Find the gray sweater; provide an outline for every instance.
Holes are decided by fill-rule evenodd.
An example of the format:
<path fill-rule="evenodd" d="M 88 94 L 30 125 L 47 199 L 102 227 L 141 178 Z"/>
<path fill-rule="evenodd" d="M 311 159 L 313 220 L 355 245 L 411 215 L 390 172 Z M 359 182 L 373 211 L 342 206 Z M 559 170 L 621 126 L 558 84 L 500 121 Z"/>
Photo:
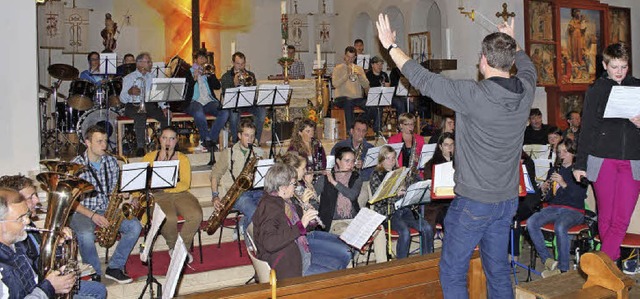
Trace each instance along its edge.
<path fill-rule="evenodd" d="M 470 80 L 452 80 L 430 72 L 411 59 L 402 67 L 402 72 L 415 87 L 419 88 L 422 94 L 432 98 L 436 102 L 452 109 L 456 112 L 456 149 L 455 153 L 456 169 L 454 178 L 456 185 L 454 190 L 457 195 L 462 196 L 485 203 L 496 203 L 516 198 L 518 194 L 520 159 L 524 132 L 535 92 L 537 75 L 533 64 L 528 56 L 522 51 L 517 51 L 515 61 L 518 73 L 510 79 L 490 78 L 478 82 Z"/>

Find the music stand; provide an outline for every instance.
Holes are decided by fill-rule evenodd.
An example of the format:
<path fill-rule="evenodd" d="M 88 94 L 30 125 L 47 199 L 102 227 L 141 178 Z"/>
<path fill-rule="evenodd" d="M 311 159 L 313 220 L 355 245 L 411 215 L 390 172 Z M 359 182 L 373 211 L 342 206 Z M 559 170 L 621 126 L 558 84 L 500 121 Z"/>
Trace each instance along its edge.
<path fill-rule="evenodd" d="M 125 192 L 139 190 L 144 190 L 146 197 L 149 198 L 149 193 L 152 188 L 170 188 L 176 186 L 178 175 L 178 165 L 179 161 L 156 161 L 153 168 L 148 162 L 131 163 L 123 165 L 121 172 L 121 180 L 122 186 L 119 192 Z M 149 286 L 150 297 L 154 299 L 153 284 L 157 284 L 157 291 L 158 297 L 162 297 L 162 286 L 154 276 L 152 271 L 153 259 L 153 248 L 155 240 L 155 236 L 149 236 L 151 222 L 149 219 L 145 226 L 145 231 L 144 240 L 147 244 L 147 237 L 153 238 L 150 242 L 150 248 L 141 248 L 141 251 L 148 251 L 147 266 L 148 270 L 146 282 L 139 298 L 142 298 Z M 151 205 L 147 204 L 146 211 L 148 218 L 151 214 Z"/>
<path fill-rule="evenodd" d="M 100 53 L 99 56 L 100 57 L 99 74 L 106 75 L 115 75 L 117 70 L 116 64 L 117 62 L 117 54 L 115 53 Z"/>
<path fill-rule="evenodd" d="M 156 103 L 160 104 L 160 102 L 166 103 L 167 102 L 179 101 L 183 101 L 185 93 L 186 79 L 184 78 L 152 78 L 152 81 L 147 102 Z M 171 122 L 170 115 L 167 119 L 168 121 L 167 126 L 170 126 Z"/>
<path fill-rule="evenodd" d="M 271 109 L 271 122 L 272 140 L 270 148 L 269 158 L 274 158 L 275 154 L 275 148 L 276 144 L 275 140 L 280 140 L 275 129 L 276 115 L 275 106 L 288 105 L 292 94 L 292 89 L 290 85 L 286 84 L 277 85 L 275 84 L 263 84 L 258 87 L 257 94 L 256 106 L 269 106 Z"/>
<path fill-rule="evenodd" d="M 238 112 L 238 108 L 250 107 L 254 105 L 256 93 L 256 86 L 251 86 L 247 87 L 241 86 L 239 87 L 229 88 L 225 89 L 222 95 L 222 109 L 233 109 L 233 112 Z"/>
<path fill-rule="evenodd" d="M 155 78 L 163 78 L 172 77 L 165 72 L 166 68 L 166 66 L 164 62 L 154 62 L 151 69 L 151 73 L 153 73 Z"/>
<path fill-rule="evenodd" d="M 407 188 L 405 196 L 401 200 L 397 200 L 394 204 L 397 211 L 401 208 L 412 206 L 421 205 L 431 202 L 430 192 L 431 180 L 427 180 L 423 181 L 420 181 L 411 185 Z M 424 219 L 422 208 L 418 214 L 419 220 Z M 422 221 L 418 221 L 419 225 L 418 228 L 421 233 L 422 231 Z M 421 254 L 424 254 L 424 249 L 421 242 L 420 242 L 421 246 L 420 247 Z M 420 232 L 420 240 L 424 237 Z"/>
<path fill-rule="evenodd" d="M 260 188 L 264 187 L 264 178 L 267 172 L 274 164 L 274 159 L 262 159 L 257 161 L 256 171 L 255 171 L 253 183 L 253 188 Z"/>
<path fill-rule="evenodd" d="M 369 148 L 367 151 L 364 162 L 362 168 L 363 169 L 373 167 L 377 165 L 377 159 L 382 146 L 378 146 L 378 147 Z"/>
<path fill-rule="evenodd" d="M 375 107 L 377 110 L 377 117 L 381 122 L 382 116 L 382 107 L 390 106 L 395 88 L 396 87 L 384 87 L 373 87 L 369 89 L 367 96 L 367 100 L 365 106 L 368 107 Z M 376 132 L 377 136 L 383 136 L 381 131 Z"/>
<path fill-rule="evenodd" d="M 356 65 L 362 66 L 364 68 L 362 69 L 368 70 L 370 66 L 371 55 L 367 54 L 358 54 L 356 58 Z"/>
<path fill-rule="evenodd" d="M 433 156 L 436 149 L 437 144 L 433 143 L 435 144 L 424 144 L 421 151 L 418 167 L 418 169 L 424 169 L 424 168 L 426 164 Z M 425 178 L 428 179 L 430 178 Z"/>
<path fill-rule="evenodd" d="M 395 96 L 401 97 L 405 97 L 406 98 L 407 112 L 410 112 L 409 93 L 408 87 L 405 87 L 402 81 L 398 81 L 398 85 L 396 87 L 395 92 Z"/>

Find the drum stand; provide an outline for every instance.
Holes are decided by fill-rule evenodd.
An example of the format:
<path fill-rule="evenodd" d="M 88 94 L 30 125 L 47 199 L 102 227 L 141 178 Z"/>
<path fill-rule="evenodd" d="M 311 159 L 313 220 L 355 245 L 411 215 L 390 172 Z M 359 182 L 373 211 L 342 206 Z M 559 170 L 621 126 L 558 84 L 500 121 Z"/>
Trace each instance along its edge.
<path fill-rule="evenodd" d="M 44 152 L 44 156 L 48 157 L 49 148 L 53 147 L 54 157 L 59 157 L 60 150 L 63 146 L 68 148 L 71 147 L 77 151 L 77 149 L 70 140 L 66 137 L 65 132 L 61 131 L 58 125 L 60 115 L 56 109 L 57 97 L 57 91 L 62 80 L 59 80 L 53 84 L 51 89 L 52 91 L 50 96 L 52 97 L 53 101 L 51 116 L 54 123 L 52 129 L 47 129 L 47 122 L 51 118 L 47 116 L 46 101 L 40 101 L 41 116 L 42 120 L 41 129 L 41 146 Z M 65 114 L 70 112 L 66 109 L 65 109 Z"/>

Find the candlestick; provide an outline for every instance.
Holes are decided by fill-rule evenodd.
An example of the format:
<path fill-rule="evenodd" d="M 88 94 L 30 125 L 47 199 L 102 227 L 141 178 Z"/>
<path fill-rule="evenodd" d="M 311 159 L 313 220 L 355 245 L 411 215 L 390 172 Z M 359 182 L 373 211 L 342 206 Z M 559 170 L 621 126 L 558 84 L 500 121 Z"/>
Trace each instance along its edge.
<path fill-rule="evenodd" d="M 316 52 L 318 53 L 316 53 L 318 64 L 321 64 L 321 48 L 320 44 L 316 44 Z"/>
<path fill-rule="evenodd" d="M 235 54 L 236 50 L 236 43 L 237 42 L 233 41 L 231 43 L 231 55 Z"/>

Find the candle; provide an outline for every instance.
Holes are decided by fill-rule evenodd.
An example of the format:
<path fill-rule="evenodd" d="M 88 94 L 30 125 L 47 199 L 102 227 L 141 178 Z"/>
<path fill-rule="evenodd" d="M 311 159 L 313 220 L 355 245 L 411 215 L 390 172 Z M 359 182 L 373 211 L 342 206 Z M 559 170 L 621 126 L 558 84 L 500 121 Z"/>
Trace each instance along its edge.
<path fill-rule="evenodd" d="M 282 57 L 288 57 L 287 48 L 286 42 L 285 39 L 282 39 Z"/>
<path fill-rule="evenodd" d="M 281 2 L 281 14 L 285 14 L 287 13 L 286 10 L 286 1 L 284 0 L 282 1 Z"/>
<path fill-rule="evenodd" d="M 237 42 L 233 41 L 231 43 L 231 55 L 235 54 L 236 50 L 236 43 Z"/>
<path fill-rule="evenodd" d="M 319 68 L 323 67 L 321 65 L 321 48 L 320 44 L 316 44 L 316 48 L 317 62 L 318 68 Z"/>
<path fill-rule="evenodd" d="M 451 33 L 449 28 L 445 29 L 446 50 L 446 54 L 447 54 L 446 58 L 449 59 L 451 59 Z"/>

